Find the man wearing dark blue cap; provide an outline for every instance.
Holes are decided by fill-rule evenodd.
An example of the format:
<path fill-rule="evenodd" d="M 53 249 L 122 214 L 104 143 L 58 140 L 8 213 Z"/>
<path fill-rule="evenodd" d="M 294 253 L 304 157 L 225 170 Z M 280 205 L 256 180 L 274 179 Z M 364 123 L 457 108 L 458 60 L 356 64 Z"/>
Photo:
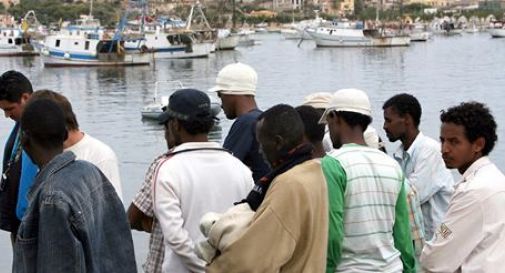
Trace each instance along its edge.
<path fill-rule="evenodd" d="M 151 167 L 144 184 L 129 210 L 130 221 L 134 212 L 140 210 L 145 214 L 151 216 L 153 220 L 152 231 L 161 230 L 163 234 L 164 251 L 162 259 L 150 257 L 144 266 L 147 272 L 160 272 L 159 265 L 154 267 L 149 259 L 163 261 L 162 272 L 205 272 L 205 262 L 198 258 L 194 251 L 195 242 L 203 240 L 203 236 L 199 230 L 199 221 L 204 214 L 211 211 L 216 212 L 224 212 L 235 202 L 244 198 L 253 186 L 253 181 L 251 172 L 245 165 L 217 143 L 209 142 L 207 136 L 214 123 L 214 117 L 212 116 L 209 97 L 201 91 L 192 89 L 181 89 L 170 96 L 168 107 L 159 117 L 159 122 L 165 126 L 165 138 L 170 151 L 156 160 Z M 146 228 L 142 221 L 131 222 L 132 228 L 149 231 L 150 227 Z M 158 268 L 153 271 L 149 271 L 149 267 Z M 148 198 L 145 197 L 148 192 L 152 192 Z M 152 187 L 152 190 L 145 190 L 146 187 Z M 147 206 L 150 212 L 144 211 Z M 149 251 L 152 252 L 152 244 Z"/>

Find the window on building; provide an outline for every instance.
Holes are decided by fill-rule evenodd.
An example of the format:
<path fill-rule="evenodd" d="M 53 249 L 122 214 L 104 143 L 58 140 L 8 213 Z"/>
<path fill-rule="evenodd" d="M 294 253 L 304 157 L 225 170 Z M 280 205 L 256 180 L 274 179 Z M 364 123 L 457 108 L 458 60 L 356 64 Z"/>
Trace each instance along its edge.
<path fill-rule="evenodd" d="M 89 41 L 85 41 L 85 50 L 89 50 L 90 41 L 89 43 Z"/>
<path fill-rule="evenodd" d="M 58 40 L 60 39 L 56 40 L 55 45 L 56 47 L 60 47 L 60 40 Z"/>

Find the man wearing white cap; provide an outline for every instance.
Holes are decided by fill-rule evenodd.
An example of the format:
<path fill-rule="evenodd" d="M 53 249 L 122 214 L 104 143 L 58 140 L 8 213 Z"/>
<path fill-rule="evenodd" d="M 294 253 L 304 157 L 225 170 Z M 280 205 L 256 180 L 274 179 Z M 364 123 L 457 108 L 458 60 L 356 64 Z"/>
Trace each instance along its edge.
<path fill-rule="evenodd" d="M 270 170 L 262 155 L 259 152 L 259 146 L 255 136 L 255 129 L 257 117 L 263 112 L 258 109 L 255 99 L 257 78 L 257 74 L 253 68 L 247 65 L 240 63 L 234 63 L 226 66 L 220 70 L 216 79 L 216 86 L 210 89 L 209 92 L 216 92 L 221 99 L 223 111 L 228 119 L 236 119 L 231 128 L 224 142 L 223 147 L 229 150 L 246 165 L 250 168 L 253 173 L 254 181 L 257 181 L 262 177 L 267 174 Z"/>
<path fill-rule="evenodd" d="M 322 112 L 326 110 L 333 96 L 331 93 L 325 92 L 318 92 L 307 95 L 304 99 L 303 105 L 308 105 L 313 107 Z M 370 124 L 366 129 L 364 133 L 364 138 L 366 143 L 369 147 L 376 148 L 383 150 L 384 149 L 383 144 L 378 135 L 376 130 Z M 328 129 L 326 126 L 323 142 L 324 151 L 329 152 L 333 149 L 333 145 L 329 133 Z"/>
<path fill-rule="evenodd" d="M 398 163 L 379 150 L 367 146 L 363 136 L 365 130 L 372 120 L 370 103 L 367 95 L 363 91 L 355 89 L 342 89 L 335 93 L 320 121 L 328 124 L 333 145 L 336 149 L 323 158 L 322 167 L 328 184 L 330 217 L 329 228 L 327 265 L 326 272 L 415 272 L 414 252 L 410 232 L 408 207 L 403 173 Z"/>

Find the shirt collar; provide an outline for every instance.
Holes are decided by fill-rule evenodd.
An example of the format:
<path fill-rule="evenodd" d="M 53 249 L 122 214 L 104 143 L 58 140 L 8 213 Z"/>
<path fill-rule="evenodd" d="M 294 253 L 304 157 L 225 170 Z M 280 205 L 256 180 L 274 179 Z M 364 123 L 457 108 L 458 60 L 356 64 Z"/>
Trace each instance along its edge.
<path fill-rule="evenodd" d="M 208 148 L 222 148 L 218 143 L 212 142 L 188 142 L 179 145 L 173 149 L 173 152 L 179 152 L 185 150 L 191 149 Z"/>
<path fill-rule="evenodd" d="M 407 159 L 404 157 L 412 157 L 414 151 L 424 137 L 423 133 L 420 130 L 419 132 L 414 140 L 408 149 L 405 151 L 403 147 L 403 144 L 399 146 L 395 153 L 392 155 L 397 159 L 401 159 L 399 160 Z"/>
<path fill-rule="evenodd" d="M 36 177 L 35 183 L 31 188 L 28 194 L 28 198 L 30 199 L 34 193 L 46 179 L 50 176 L 63 168 L 73 161 L 75 161 L 76 157 L 74 153 L 69 151 L 66 151 L 56 156 L 43 167 L 40 171 Z"/>
<path fill-rule="evenodd" d="M 464 172 L 462 178 L 462 182 L 465 182 L 471 180 L 482 167 L 492 164 L 488 156 L 483 156 L 471 164 L 469 168 Z"/>

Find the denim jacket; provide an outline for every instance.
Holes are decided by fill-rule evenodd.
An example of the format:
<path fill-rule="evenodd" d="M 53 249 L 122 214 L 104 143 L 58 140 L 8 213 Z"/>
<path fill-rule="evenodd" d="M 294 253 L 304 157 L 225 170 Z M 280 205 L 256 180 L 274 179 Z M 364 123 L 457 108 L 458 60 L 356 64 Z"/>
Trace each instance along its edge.
<path fill-rule="evenodd" d="M 112 185 L 102 173 L 93 164 L 83 161 L 75 160 L 75 155 L 71 152 L 64 152 L 51 160 L 38 174 L 28 196 L 29 204 L 18 231 L 14 252 L 14 260 L 13 273 L 47 272 L 58 273 L 85 272 L 90 273 L 106 272 L 110 273 L 119 272 L 123 273 L 136 272 L 136 268 L 132 238 L 124 208 Z"/>

